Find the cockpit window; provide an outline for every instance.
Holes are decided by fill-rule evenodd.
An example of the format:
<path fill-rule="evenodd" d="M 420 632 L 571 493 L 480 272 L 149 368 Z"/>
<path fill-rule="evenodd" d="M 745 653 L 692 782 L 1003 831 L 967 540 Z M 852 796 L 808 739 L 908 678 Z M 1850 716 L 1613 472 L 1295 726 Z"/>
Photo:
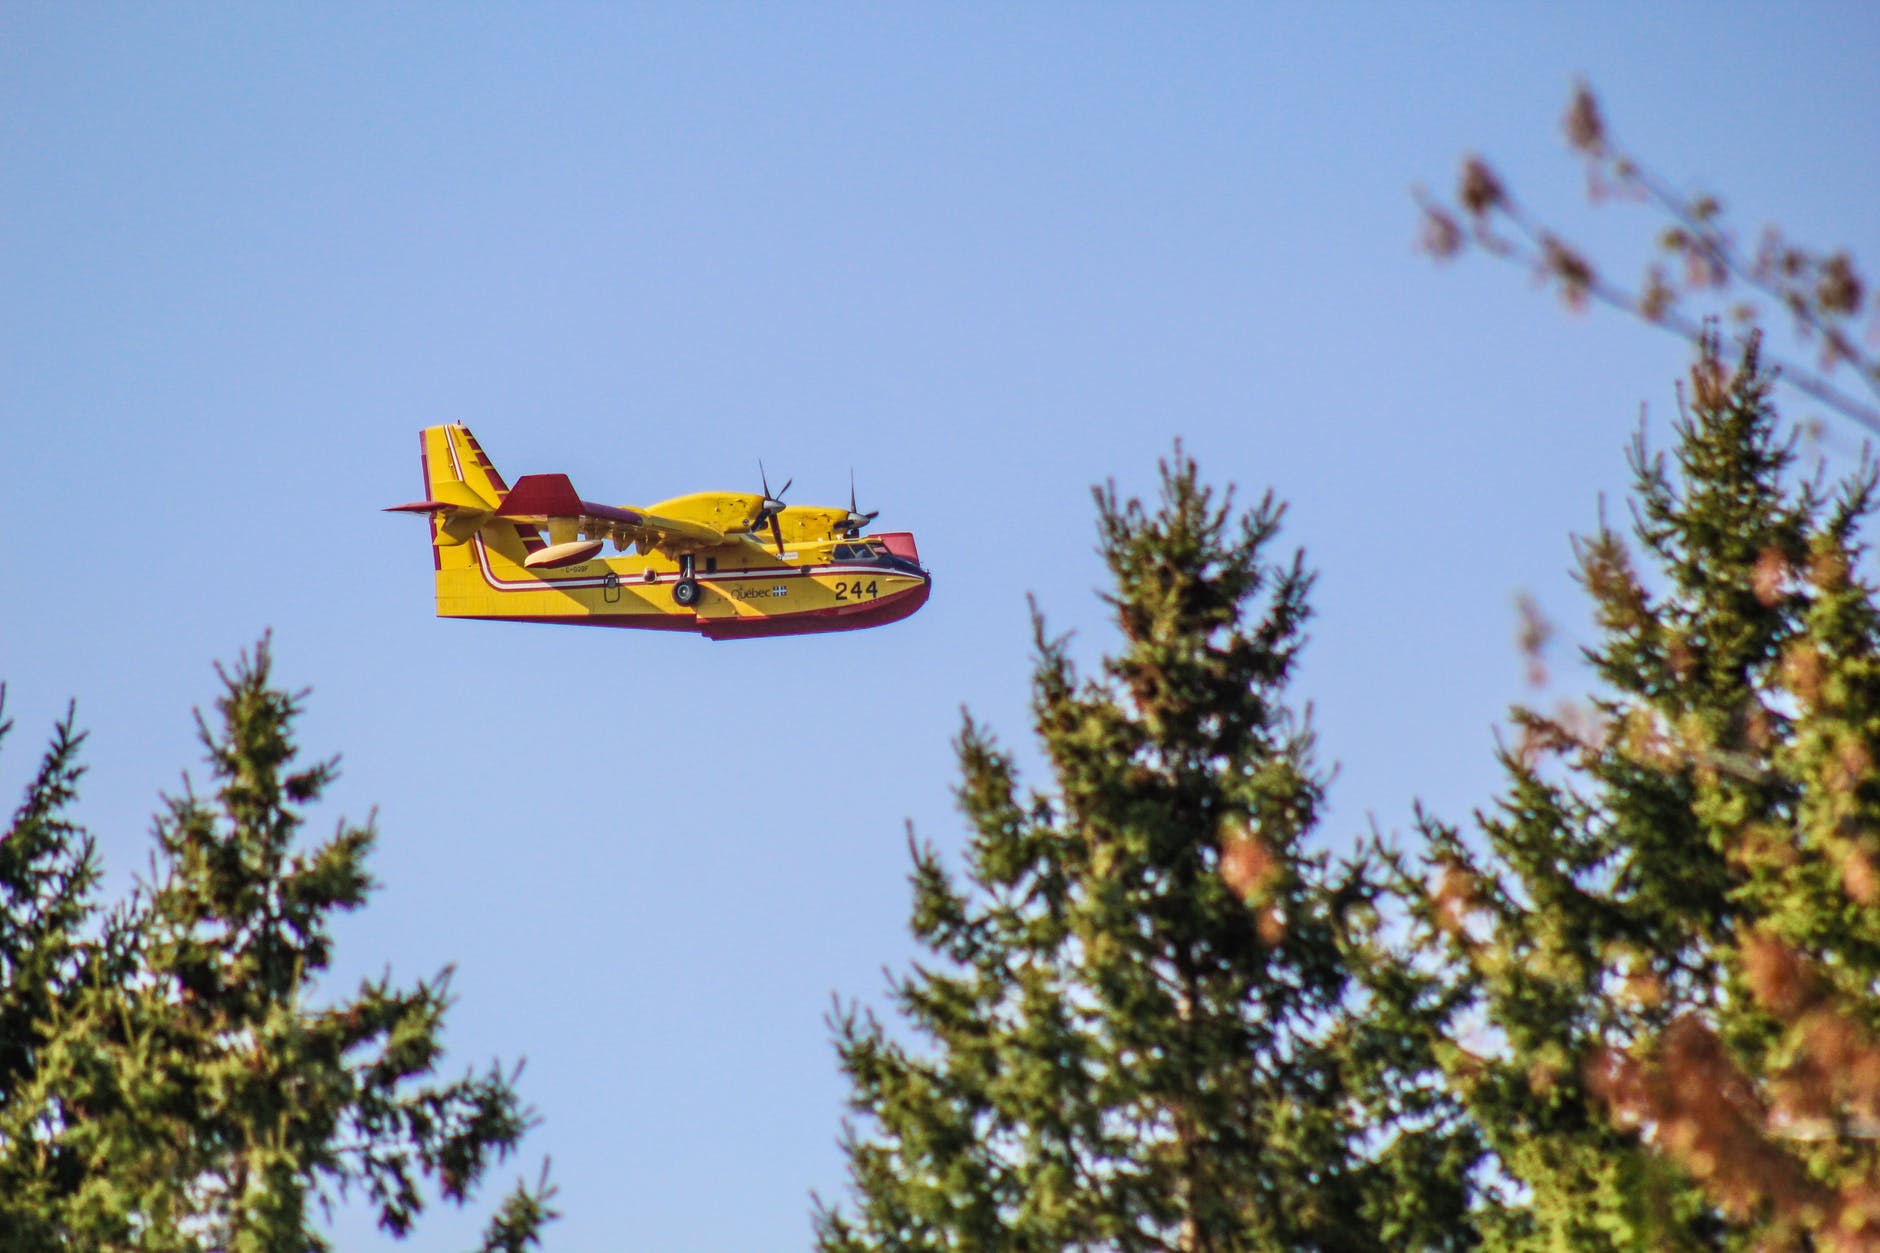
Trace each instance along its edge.
<path fill-rule="evenodd" d="M 853 560 L 855 555 L 854 545 L 845 544 L 837 544 L 833 551 L 833 559 L 838 561 Z"/>

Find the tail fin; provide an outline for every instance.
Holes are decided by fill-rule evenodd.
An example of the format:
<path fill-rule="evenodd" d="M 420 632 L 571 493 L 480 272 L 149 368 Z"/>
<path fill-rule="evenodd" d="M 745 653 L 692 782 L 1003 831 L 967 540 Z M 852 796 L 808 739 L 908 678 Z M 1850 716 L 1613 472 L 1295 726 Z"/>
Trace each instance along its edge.
<path fill-rule="evenodd" d="M 529 553 L 542 547 L 542 539 L 533 528 L 511 523 L 494 516 L 509 488 L 469 429 L 461 423 L 424 428 L 420 437 L 425 499 L 391 508 L 396 511 L 426 513 L 431 515 L 434 563 L 437 570 L 470 565 L 475 560 L 467 548 L 469 540 L 480 535 L 488 550 L 519 565 Z"/>
<path fill-rule="evenodd" d="M 465 489 L 485 503 L 480 506 L 493 511 L 509 488 L 468 428 L 459 424 L 427 428 L 422 432 L 421 440 L 427 492 L 436 500 L 440 491 L 454 493 Z"/>

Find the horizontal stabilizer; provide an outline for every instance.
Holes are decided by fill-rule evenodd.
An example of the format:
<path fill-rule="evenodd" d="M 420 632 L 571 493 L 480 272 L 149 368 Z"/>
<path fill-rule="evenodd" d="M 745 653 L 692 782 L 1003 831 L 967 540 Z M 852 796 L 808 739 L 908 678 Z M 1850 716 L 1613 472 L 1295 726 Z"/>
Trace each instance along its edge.
<path fill-rule="evenodd" d="M 462 480 L 451 478 L 439 478 L 430 485 L 432 495 L 430 499 L 388 507 L 385 511 L 394 511 L 420 513 L 434 513 L 447 510 L 473 510 L 487 513 L 492 509 L 492 504 Z"/>

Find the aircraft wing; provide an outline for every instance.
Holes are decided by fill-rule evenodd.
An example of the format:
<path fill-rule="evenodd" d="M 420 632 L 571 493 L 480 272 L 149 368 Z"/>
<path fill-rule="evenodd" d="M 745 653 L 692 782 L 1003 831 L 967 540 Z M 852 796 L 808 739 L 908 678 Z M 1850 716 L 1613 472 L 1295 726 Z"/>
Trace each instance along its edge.
<path fill-rule="evenodd" d="M 695 522 L 669 518 L 642 511 L 628 511 L 635 513 L 640 519 L 638 525 L 641 529 L 669 539 L 707 546 L 726 543 L 726 534 L 711 527 Z"/>
<path fill-rule="evenodd" d="M 658 515 L 639 509 L 612 506 L 581 500 L 566 474 L 523 475 L 495 509 L 496 516 L 517 522 L 589 532 L 605 532 L 620 542 L 639 542 L 642 547 L 708 547 L 726 542 L 726 532 L 699 522 Z"/>

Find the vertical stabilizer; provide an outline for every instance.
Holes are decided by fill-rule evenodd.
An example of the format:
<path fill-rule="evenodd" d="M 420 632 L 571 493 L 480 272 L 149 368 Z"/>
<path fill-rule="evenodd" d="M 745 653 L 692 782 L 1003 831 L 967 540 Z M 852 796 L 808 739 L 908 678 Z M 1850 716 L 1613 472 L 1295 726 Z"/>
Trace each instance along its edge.
<path fill-rule="evenodd" d="M 544 545 L 535 527 L 498 516 L 497 510 L 510 489 L 469 430 L 459 423 L 425 428 L 420 437 L 425 496 L 423 500 L 392 507 L 395 511 L 428 514 L 436 585 L 436 605 L 439 616 L 484 616 L 485 602 L 497 585 L 513 577 L 530 578 L 523 562 Z"/>

